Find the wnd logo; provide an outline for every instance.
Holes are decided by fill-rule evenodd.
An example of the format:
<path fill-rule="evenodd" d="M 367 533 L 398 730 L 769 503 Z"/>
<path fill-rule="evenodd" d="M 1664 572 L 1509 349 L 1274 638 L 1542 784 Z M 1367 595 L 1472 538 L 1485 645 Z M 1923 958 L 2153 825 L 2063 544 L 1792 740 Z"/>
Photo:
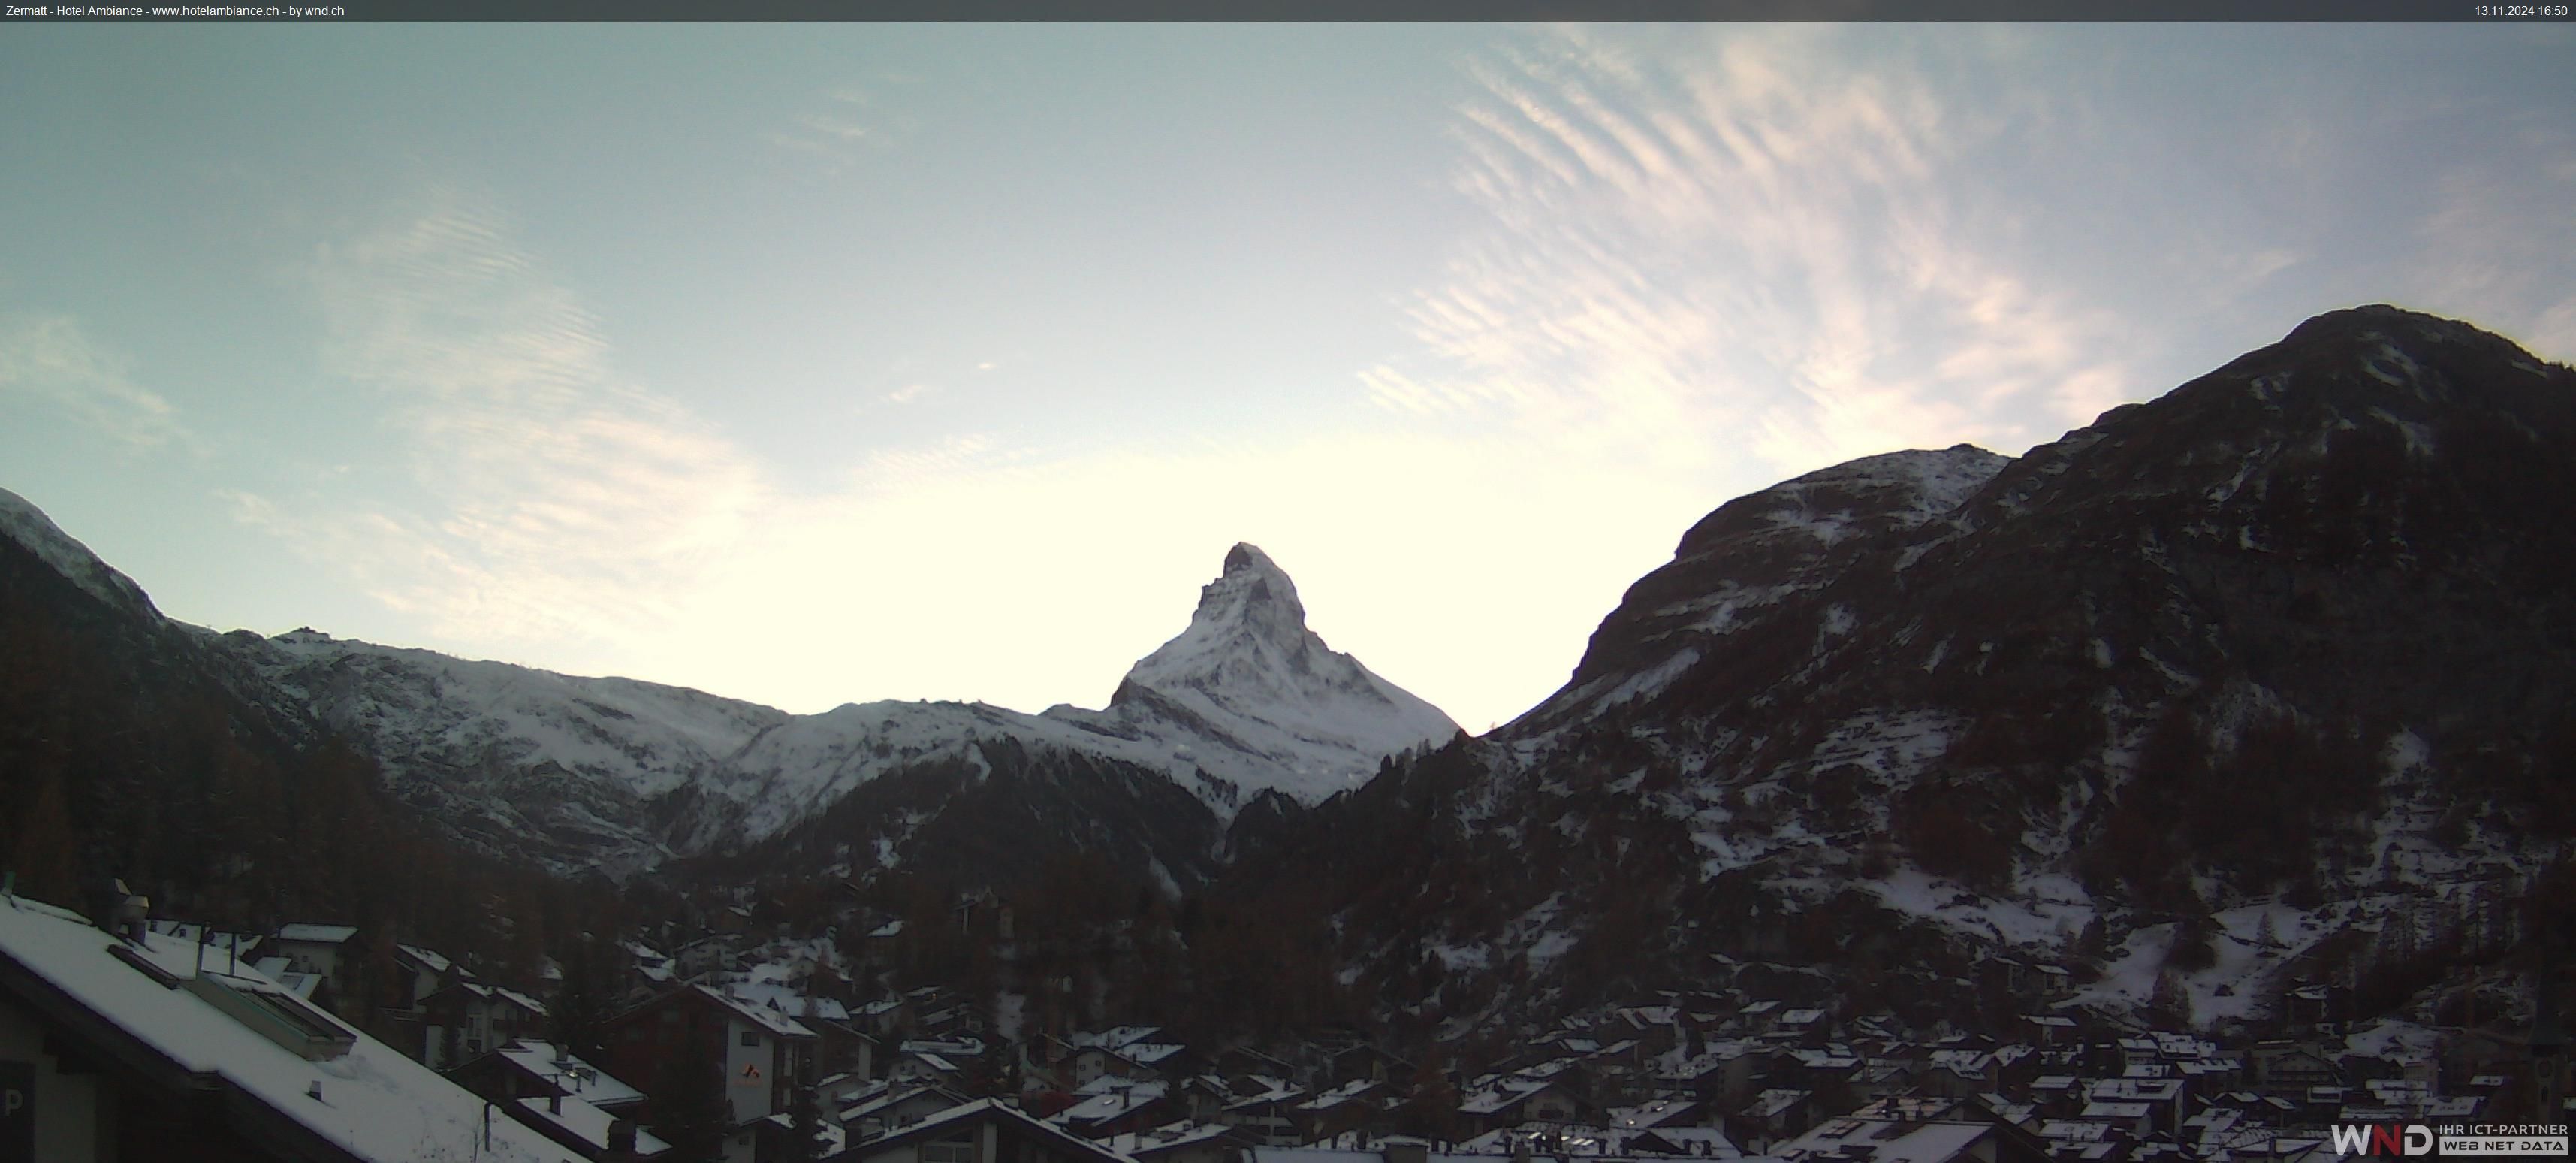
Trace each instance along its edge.
<path fill-rule="evenodd" d="M 2401 1126 L 2395 1125 L 2340 1124 L 2330 1128 L 2330 1138 L 2337 1156 L 2403 1155 L 2419 1156 L 2433 1153 L 2436 1137 L 2430 1127 L 2419 1124 Z"/>

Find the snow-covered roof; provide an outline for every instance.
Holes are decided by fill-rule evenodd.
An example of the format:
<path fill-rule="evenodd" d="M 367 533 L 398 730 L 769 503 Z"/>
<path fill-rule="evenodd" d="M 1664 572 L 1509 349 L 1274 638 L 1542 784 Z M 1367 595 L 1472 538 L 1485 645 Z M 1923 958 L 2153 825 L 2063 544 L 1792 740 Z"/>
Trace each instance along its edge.
<path fill-rule="evenodd" d="M 516 1101 L 524 1116 L 552 1124 L 600 1151 L 606 1148 L 610 1125 L 617 1117 L 582 1099 L 570 1097 L 553 1100 L 543 1096 L 529 1096 Z M 638 1126 L 635 1145 L 638 1156 L 650 1158 L 669 1149 L 669 1144 Z"/>
<path fill-rule="evenodd" d="M 1989 1124 L 1939 1122 L 1912 1124 L 1839 1117 L 1801 1136 L 1773 1148 L 1773 1154 L 1787 1160 L 1817 1159 L 1868 1160 L 1872 1163 L 1946 1163 L 1961 1156 L 1994 1129 Z"/>
<path fill-rule="evenodd" d="M 1683 1097 L 1668 1097 L 1654 1100 L 1638 1106 L 1613 1109 L 1610 1113 L 1613 1126 L 1622 1129 L 1640 1129 L 1656 1127 L 1691 1109 L 1696 1103 L 1694 1099 Z"/>
<path fill-rule="evenodd" d="M 1204 1124 L 1183 1120 L 1144 1131 L 1118 1135 L 1103 1141 L 1113 1151 L 1133 1157 L 1145 1156 L 1177 1150 L 1184 1147 L 1220 1139 L 1231 1133 L 1233 1129 L 1223 1124 Z"/>
<path fill-rule="evenodd" d="M 0 958 L 29 974 L 63 999 L 113 1025 L 160 1068 L 215 1080 L 359 1159 L 403 1163 L 439 1154 L 498 1163 L 562 1163 L 566 1149 L 507 1119 L 493 1120 L 485 1147 L 484 1102 L 411 1059 L 315 1010 L 309 1020 L 328 1023 L 350 1038 L 350 1048 L 334 1057 L 313 1061 L 230 1017 L 183 984 L 195 975 L 196 945 L 155 934 L 134 946 L 102 932 L 74 912 L 20 898 L 0 896 Z M 177 984 L 168 986 L 109 951 L 118 947 Z"/>
<path fill-rule="evenodd" d="M 933 1114 L 917 1122 L 853 1146 L 862 1149 L 897 1140 L 908 1141 L 937 1135 L 949 1126 L 985 1119 L 1015 1123 L 1023 1129 L 1048 1138 L 1076 1159 L 1092 1159 L 1115 1163 L 1126 1163 L 1126 1157 L 1100 1143 L 1084 1139 L 1050 1123 L 1035 1118 L 994 1098 L 983 1098 Z"/>
<path fill-rule="evenodd" d="M 1525 1147 L 1532 1156 L 1546 1155 L 1561 1159 L 1600 1159 L 1668 1158 L 1677 1155 L 1720 1160 L 1738 1158 L 1742 1153 L 1722 1131 L 1708 1128 L 1625 1129 L 1566 1123 L 1533 1122 L 1496 1130 L 1457 1145 L 1457 1157 L 1518 1155 Z"/>
<path fill-rule="evenodd" d="M 600 1107 L 614 1107 L 642 1101 L 645 1096 L 640 1090 L 596 1068 L 581 1058 L 563 1052 L 556 1045 L 543 1041 L 522 1039 L 499 1050 L 505 1058 L 529 1073 L 546 1079 L 568 1093 Z"/>
<path fill-rule="evenodd" d="M 1248 1091 L 1236 1091 L 1237 1097 L 1226 1106 L 1228 1111 L 1293 1100 L 1304 1093 L 1302 1088 L 1284 1079 L 1256 1074 L 1248 1077 L 1251 1087 Z"/>
<path fill-rule="evenodd" d="M 817 1036 L 813 1031 L 785 1014 L 743 1001 L 705 984 L 690 987 L 701 995 L 713 1000 L 738 1016 L 778 1036 L 787 1037 L 812 1038 Z"/>
<path fill-rule="evenodd" d="M 290 923 L 280 927 L 278 935 L 279 941 L 294 941 L 333 944 L 344 943 L 356 935 L 357 927 L 348 925 L 304 923 Z"/>
<path fill-rule="evenodd" d="M 443 974 L 450 972 L 453 967 L 452 961 L 443 955 L 424 947 L 406 944 L 397 944 L 396 948 L 399 953 L 407 956 L 433 972 Z"/>
<path fill-rule="evenodd" d="M 2121 1078 L 2096 1081 L 2090 1091 L 2090 1097 L 2096 1100 L 2120 1102 L 2162 1102 L 2177 1101 L 2182 1097 L 2185 1084 L 2183 1080 L 2171 1078 Z"/>
<path fill-rule="evenodd" d="M 160 919 L 148 921 L 148 926 L 153 932 L 185 941 L 207 945 L 210 953 L 220 951 L 236 956 L 247 954 L 265 939 L 259 935 L 219 931 L 209 926 L 190 922 Z"/>
<path fill-rule="evenodd" d="M 1352 1081 L 1317 1094 L 1296 1106 L 1300 1111 L 1319 1112 L 1331 1109 L 1357 1098 L 1382 1085 L 1376 1081 L 1364 1078 Z"/>
<path fill-rule="evenodd" d="M 1746 1117 L 1757 1119 L 1777 1117 L 1807 1098 L 1811 1092 L 1803 1089 L 1775 1088 L 1761 1091 L 1745 1112 Z"/>
<path fill-rule="evenodd" d="M 1076 1032 L 1067 1040 L 1069 1045 L 1078 1048 L 1096 1047 L 1108 1050 L 1119 1050 L 1132 1044 L 1145 1041 L 1160 1033 L 1160 1026 L 1129 1025 L 1096 1032 Z"/>
<path fill-rule="evenodd" d="M 1550 1080 L 1515 1076 L 1488 1081 L 1461 1099 L 1460 1113 L 1478 1115 L 1498 1113 L 1515 1105 L 1552 1085 Z"/>
<path fill-rule="evenodd" d="M 1052 1116 L 1052 1121 L 1067 1124 L 1084 1124 L 1115 1118 L 1137 1108 L 1161 1099 L 1168 1093 L 1168 1084 L 1158 1081 L 1144 1082 L 1092 1096 Z"/>
<path fill-rule="evenodd" d="M 2007 1122 L 2022 1124 L 2028 1122 L 2037 1111 L 2039 1104 L 2015 1101 L 2000 1093 L 1994 1092 L 1982 1092 L 1977 1097 L 1978 1102 Z"/>
<path fill-rule="evenodd" d="M 745 981 L 728 984 L 724 989 L 737 999 L 761 1008 L 795 1017 L 809 1016 L 830 1021 L 845 1021 L 850 1017 L 847 1008 L 838 1000 L 804 994 L 788 985 L 767 981 Z"/>
<path fill-rule="evenodd" d="M 2052 1119 L 2043 1121 L 2038 1133 L 2042 1138 L 2072 1142 L 2093 1141 L 2104 1139 L 2115 1131 L 2115 1125 L 2105 1121 L 2082 1119 L 2066 1120 Z"/>
<path fill-rule="evenodd" d="M 840 1120 L 845 1124 L 858 1122 L 918 1098 L 927 1097 L 940 1103 L 943 1109 L 965 1104 L 969 1100 L 966 1096 L 936 1081 L 903 1082 L 891 1080 L 876 1080 L 844 1101 Z"/>

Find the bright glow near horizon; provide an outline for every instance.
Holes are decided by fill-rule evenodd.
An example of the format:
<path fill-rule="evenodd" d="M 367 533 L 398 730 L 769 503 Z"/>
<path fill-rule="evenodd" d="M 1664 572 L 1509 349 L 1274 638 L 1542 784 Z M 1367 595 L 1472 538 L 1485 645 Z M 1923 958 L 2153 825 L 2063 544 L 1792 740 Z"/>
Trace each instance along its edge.
<path fill-rule="evenodd" d="M 2471 319 L 2562 360 L 2576 354 L 2576 74 L 2564 26 L 2253 27 L 695 26 L 130 27 L 48 24 L 0 39 L 0 102 L 19 110 L 0 192 L 0 485 L 26 496 L 186 621 L 275 632 L 296 627 L 579 673 L 621 673 L 805 711 L 884 697 L 1100 705 L 1128 664 L 1176 632 L 1232 542 L 1260 543 L 1290 573 L 1327 641 L 1481 731 L 1551 693 L 1601 617 L 1701 514 L 1735 495 L 1860 454 L 1971 441 L 2009 454 L 2176 385 L 2326 309 L 2383 300 Z"/>

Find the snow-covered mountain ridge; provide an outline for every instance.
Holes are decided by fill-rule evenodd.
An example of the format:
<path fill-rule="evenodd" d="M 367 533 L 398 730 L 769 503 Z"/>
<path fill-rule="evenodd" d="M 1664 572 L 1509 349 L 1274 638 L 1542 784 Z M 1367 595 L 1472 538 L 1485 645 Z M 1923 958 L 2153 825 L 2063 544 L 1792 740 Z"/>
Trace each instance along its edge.
<path fill-rule="evenodd" d="M 1235 545 L 1184 632 L 1134 666 L 1105 710 L 1054 707 L 1041 716 L 978 704 L 884 701 L 802 716 L 688 689 L 619 678 L 583 677 L 332 637 L 306 628 L 266 639 L 242 630 L 220 635 L 163 618 L 139 589 L 14 494 L 0 493 L 0 530 L 87 594 L 154 632 L 174 632 L 211 648 L 245 698 L 314 733 L 339 733 L 377 761 L 390 788 L 475 843 L 570 871 L 593 866 L 620 873 L 678 855 L 739 849 L 812 821 L 864 782 L 919 765 L 979 761 L 979 745 L 1006 741 L 1028 754 L 1082 755 L 1169 781 L 1206 805 L 1216 827 L 1265 791 L 1308 804 L 1366 779 L 1387 755 L 1457 734 L 1447 716 L 1328 647 L 1307 628 L 1292 580 L 1255 546 Z"/>

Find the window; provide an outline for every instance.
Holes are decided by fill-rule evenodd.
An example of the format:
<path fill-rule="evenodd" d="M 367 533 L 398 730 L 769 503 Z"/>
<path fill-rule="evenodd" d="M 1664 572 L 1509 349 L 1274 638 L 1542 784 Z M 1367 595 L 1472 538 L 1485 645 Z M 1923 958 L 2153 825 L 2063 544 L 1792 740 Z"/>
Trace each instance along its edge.
<path fill-rule="evenodd" d="M 740 1045 L 744 1047 L 751 1047 L 755 1048 L 761 1045 L 761 1038 L 759 1033 L 755 1030 L 747 1028 L 740 1033 Z"/>
<path fill-rule="evenodd" d="M 976 1145 L 972 1138 L 931 1142 L 923 1144 L 919 1153 L 919 1163 L 976 1163 Z"/>

